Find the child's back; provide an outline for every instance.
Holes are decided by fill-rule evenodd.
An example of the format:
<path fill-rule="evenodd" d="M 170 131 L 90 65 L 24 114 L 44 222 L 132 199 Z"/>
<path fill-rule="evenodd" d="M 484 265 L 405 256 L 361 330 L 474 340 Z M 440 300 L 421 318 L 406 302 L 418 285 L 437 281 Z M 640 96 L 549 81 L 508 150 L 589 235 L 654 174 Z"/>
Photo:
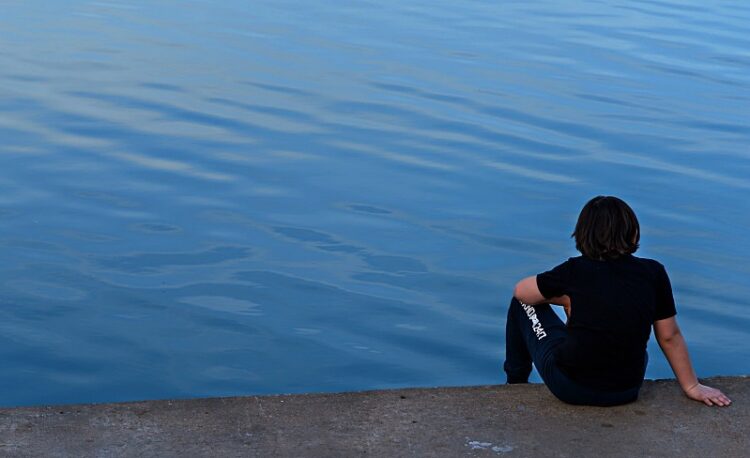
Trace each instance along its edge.
<path fill-rule="evenodd" d="M 572 258 L 550 271 L 537 275 L 538 288 L 545 297 L 570 296 L 571 314 L 567 324 L 567 338 L 556 349 L 556 361 L 561 370 L 574 380 L 596 388 L 609 389 L 622 389 L 639 385 L 643 378 L 646 362 L 646 347 L 653 321 L 674 316 L 675 309 L 669 280 L 663 266 L 654 260 L 625 255 L 614 260 L 598 261 L 581 256 Z"/>

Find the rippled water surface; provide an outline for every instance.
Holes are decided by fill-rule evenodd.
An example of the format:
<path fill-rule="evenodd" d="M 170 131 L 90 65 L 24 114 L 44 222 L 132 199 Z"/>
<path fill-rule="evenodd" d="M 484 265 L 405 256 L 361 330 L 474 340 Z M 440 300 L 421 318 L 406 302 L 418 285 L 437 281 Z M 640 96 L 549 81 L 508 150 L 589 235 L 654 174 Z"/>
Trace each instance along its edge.
<path fill-rule="evenodd" d="M 750 183 L 750 7 L 743 1 L 558 1 L 522 2 L 464 1 L 164 1 L 100 2 L 3 1 L 0 30 L 0 405 L 13 405 L 504 382 L 502 370 L 504 315 L 514 281 L 548 268 L 576 253 L 569 236 L 582 203 L 595 194 L 617 194 L 633 205 L 644 227 L 640 255 L 661 259 L 672 276 L 680 321 L 700 375 L 750 373 L 749 203 Z M 654 346 L 648 377 L 669 377 L 669 368 Z"/>

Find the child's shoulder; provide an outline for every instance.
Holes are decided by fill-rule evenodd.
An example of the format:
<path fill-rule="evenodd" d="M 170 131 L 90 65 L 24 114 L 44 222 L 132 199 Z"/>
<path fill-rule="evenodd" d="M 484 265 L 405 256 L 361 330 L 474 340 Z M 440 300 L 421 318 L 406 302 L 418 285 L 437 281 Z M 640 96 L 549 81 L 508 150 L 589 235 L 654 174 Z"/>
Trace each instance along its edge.
<path fill-rule="evenodd" d="M 663 267 L 662 263 L 655 259 L 630 255 L 630 257 L 640 262 L 651 265 L 659 266 Z"/>
<path fill-rule="evenodd" d="M 623 263 L 636 266 L 636 269 L 641 269 L 656 274 L 660 274 L 667 271 L 662 263 L 652 258 L 640 257 L 629 254 L 617 259 L 608 261 L 595 260 L 582 255 L 570 257 L 557 267 L 568 267 L 575 268 L 579 266 L 582 268 L 599 268 L 604 263 Z"/>
<path fill-rule="evenodd" d="M 632 258 L 646 269 L 647 269 L 655 274 L 659 274 L 666 273 L 666 268 L 662 263 L 657 260 L 649 258 L 632 256 L 631 254 Z"/>

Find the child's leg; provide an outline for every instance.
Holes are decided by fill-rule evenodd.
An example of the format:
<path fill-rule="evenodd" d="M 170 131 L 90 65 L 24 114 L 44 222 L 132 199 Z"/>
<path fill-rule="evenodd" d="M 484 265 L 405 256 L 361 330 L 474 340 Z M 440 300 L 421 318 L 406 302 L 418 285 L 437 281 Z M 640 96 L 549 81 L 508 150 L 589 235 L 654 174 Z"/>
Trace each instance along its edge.
<path fill-rule="evenodd" d="M 507 377 L 507 383 L 528 383 L 528 378 L 532 369 L 532 359 L 527 347 L 524 336 L 521 332 L 522 319 L 526 319 L 519 302 L 514 297 L 509 306 L 506 323 L 506 358 L 503 367 Z"/>
<path fill-rule="evenodd" d="M 513 297 L 510 304 L 506 324 L 506 359 L 504 365 L 508 383 L 527 383 L 532 367 L 532 359 L 539 369 L 551 355 L 551 350 L 563 340 L 567 333 L 567 328 L 551 308 L 549 304 L 541 304 L 533 307 L 521 303 Z"/>

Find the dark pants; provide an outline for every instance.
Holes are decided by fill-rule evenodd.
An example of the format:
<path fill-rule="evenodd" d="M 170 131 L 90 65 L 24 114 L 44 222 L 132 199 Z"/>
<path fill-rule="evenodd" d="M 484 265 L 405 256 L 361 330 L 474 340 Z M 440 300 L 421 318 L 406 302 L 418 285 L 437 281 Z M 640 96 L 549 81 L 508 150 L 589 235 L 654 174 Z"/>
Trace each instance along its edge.
<path fill-rule="evenodd" d="M 636 401 L 640 386 L 623 391 L 611 392 L 593 389 L 582 385 L 572 380 L 559 369 L 555 361 L 555 348 L 563 342 L 567 335 L 567 327 L 551 308 L 550 304 L 541 304 L 534 306 L 528 306 L 513 298 L 509 307 L 506 325 L 506 359 L 504 365 L 508 383 L 527 383 L 532 367 L 532 361 L 545 384 L 556 397 L 565 403 L 584 405 L 609 406 L 623 404 Z"/>

